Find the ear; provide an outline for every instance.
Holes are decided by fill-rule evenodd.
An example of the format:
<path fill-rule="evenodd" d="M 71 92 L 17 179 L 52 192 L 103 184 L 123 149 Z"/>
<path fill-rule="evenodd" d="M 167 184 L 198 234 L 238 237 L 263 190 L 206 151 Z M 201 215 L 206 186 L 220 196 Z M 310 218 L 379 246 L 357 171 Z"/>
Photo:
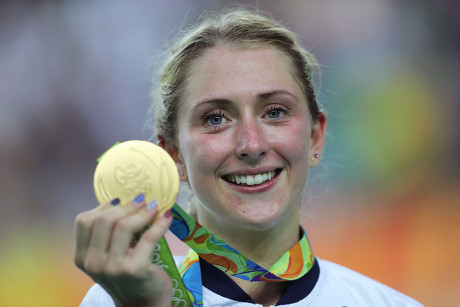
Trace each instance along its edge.
<path fill-rule="evenodd" d="M 326 132 L 326 125 L 327 119 L 325 113 L 321 111 L 318 121 L 312 125 L 311 137 L 311 141 L 309 151 L 310 163 L 310 167 L 312 168 L 318 165 L 320 160 L 321 155 L 324 147 Z"/>
<path fill-rule="evenodd" d="M 159 141 L 159 146 L 163 148 L 166 152 L 167 151 L 174 161 L 178 170 L 180 178 L 180 180 L 185 182 L 188 181 L 188 178 L 186 169 L 185 164 L 181 155 L 180 152 L 179 148 L 173 143 L 165 140 L 162 136 L 158 135 L 157 137 Z"/>

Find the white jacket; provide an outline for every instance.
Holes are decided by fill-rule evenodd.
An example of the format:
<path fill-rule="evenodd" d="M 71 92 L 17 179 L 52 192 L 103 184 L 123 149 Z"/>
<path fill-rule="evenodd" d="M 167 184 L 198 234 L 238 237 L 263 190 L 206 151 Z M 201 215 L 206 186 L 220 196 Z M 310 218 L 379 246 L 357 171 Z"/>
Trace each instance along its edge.
<path fill-rule="evenodd" d="M 315 278 L 314 285 L 304 297 L 297 301 L 288 303 L 280 306 L 293 307 L 322 306 L 328 307 L 381 306 L 423 306 L 418 302 L 411 298 L 391 288 L 361 274 L 339 265 L 323 260 L 317 259 L 319 267 L 319 274 Z M 203 289 L 203 307 L 262 307 L 262 305 L 245 302 L 241 302 L 225 297 L 218 293 L 211 291 L 204 284 Z M 115 307 L 114 303 L 112 299 L 101 286 L 95 284 L 89 291 L 82 302 L 80 306 L 85 307 Z"/>

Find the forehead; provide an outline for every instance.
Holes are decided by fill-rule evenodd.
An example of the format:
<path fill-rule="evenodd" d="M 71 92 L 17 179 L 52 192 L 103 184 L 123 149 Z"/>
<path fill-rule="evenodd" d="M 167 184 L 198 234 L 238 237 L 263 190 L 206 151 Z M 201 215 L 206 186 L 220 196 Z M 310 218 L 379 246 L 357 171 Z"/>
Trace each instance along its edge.
<path fill-rule="evenodd" d="M 230 46 L 216 46 L 209 49 L 201 56 L 193 61 L 189 68 L 186 89 L 185 101 L 195 101 L 208 98 L 208 96 L 228 96 L 229 99 L 233 96 L 253 95 L 274 90 L 288 90 L 294 92 L 300 99 L 302 95 L 301 89 L 292 72 L 292 65 L 288 57 L 273 47 L 260 47 L 246 48 Z"/>

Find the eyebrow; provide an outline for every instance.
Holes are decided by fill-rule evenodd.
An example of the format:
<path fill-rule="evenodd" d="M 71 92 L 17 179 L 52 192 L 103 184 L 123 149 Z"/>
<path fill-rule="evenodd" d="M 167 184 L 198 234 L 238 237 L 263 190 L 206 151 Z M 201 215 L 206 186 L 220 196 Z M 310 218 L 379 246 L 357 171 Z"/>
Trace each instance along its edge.
<path fill-rule="evenodd" d="M 297 101 L 299 100 L 299 98 L 290 92 L 285 90 L 275 90 L 270 92 L 262 93 L 257 95 L 257 100 L 260 101 L 267 100 L 275 96 L 282 95 L 287 95 L 291 97 Z M 231 102 L 230 100 L 221 98 L 218 98 L 214 99 L 207 99 L 200 101 L 195 105 L 192 108 L 191 112 L 193 112 L 202 105 L 211 104 L 218 106 L 227 104 Z"/>
<path fill-rule="evenodd" d="M 300 99 L 299 98 L 290 92 L 286 90 L 276 90 L 265 93 L 262 93 L 257 95 L 258 100 L 265 100 L 270 98 L 274 96 L 281 95 L 286 95 L 290 96 L 296 100 L 296 101 Z"/>

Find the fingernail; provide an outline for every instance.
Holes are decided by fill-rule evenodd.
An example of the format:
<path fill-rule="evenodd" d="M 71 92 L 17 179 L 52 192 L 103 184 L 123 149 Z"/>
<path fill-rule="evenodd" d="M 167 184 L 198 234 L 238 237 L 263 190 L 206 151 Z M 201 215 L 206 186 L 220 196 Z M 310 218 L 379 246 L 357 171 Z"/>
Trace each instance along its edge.
<path fill-rule="evenodd" d="M 157 206 L 158 205 L 156 200 L 152 200 L 152 201 L 148 203 L 146 208 L 149 210 L 154 210 Z"/>
<path fill-rule="evenodd" d="M 163 216 L 166 218 L 167 218 L 171 217 L 172 213 L 172 210 L 170 209 L 166 211 Z"/>
<path fill-rule="evenodd" d="M 113 205 L 114 206 L 119 204 L 120 203 L 120 199 L 118 198 L 116 198 L 111 201 L 111 205 Z"/>
<path fill-rule="evenodd" d="M 142 193 L 137 196 L 136 197 L 134 200 L 136 203 L 140 203 L 144 201 L 144 197 L 145 198 L 143 193 Z"/>

